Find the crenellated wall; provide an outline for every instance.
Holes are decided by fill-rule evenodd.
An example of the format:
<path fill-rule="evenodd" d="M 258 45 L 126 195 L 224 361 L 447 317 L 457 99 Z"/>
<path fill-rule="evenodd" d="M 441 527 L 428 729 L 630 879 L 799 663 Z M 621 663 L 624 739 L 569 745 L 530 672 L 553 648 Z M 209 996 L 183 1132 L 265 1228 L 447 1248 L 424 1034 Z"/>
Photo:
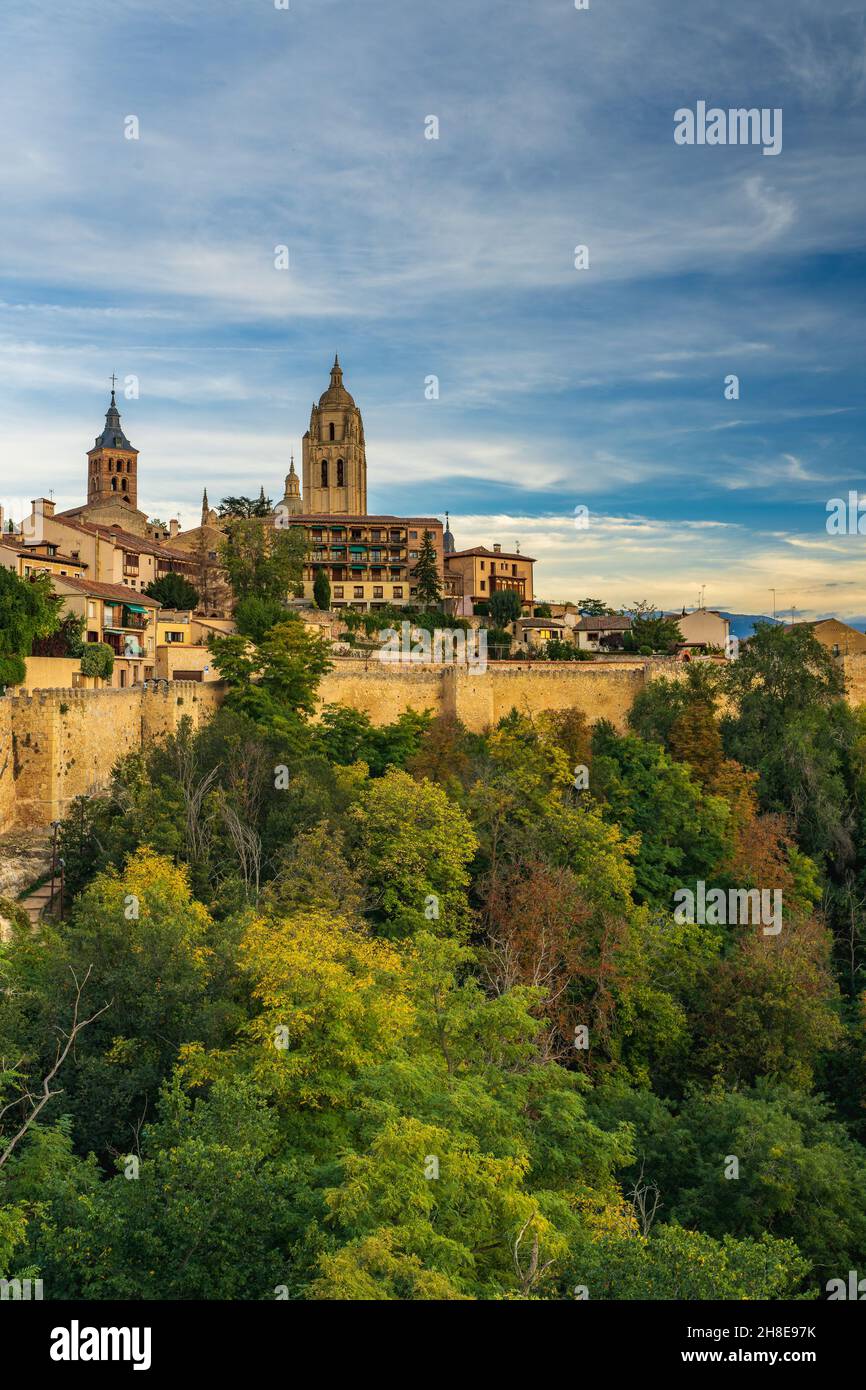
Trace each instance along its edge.
<path fill-rule="evenodd" d="M 224 695 L 223 684 L 180 681 L 157 688 L 45 690 L 19 693 L 0 699 L 0 831 L 13 826 L 41 826 L 62 815 L 75 796 L 106 785 L 116 758 L 176 729 L 185 714 L 196 728 L 216 711 Z M 664 658 L 623 658 L 584 663 L 496 663 L 477 674 L 464 667 L 434 666 L 407 667 L 339 658 L 319 686 L 319 704 L 344 703 L 367 713 L 375 724 L 391 723 L 407 708 L 455 715 L 472 731 L 481 732 L 515 708 L 533 715 L 545 710 L 580 709 L 590 721 L 605 717 L 624 730 L 629 709 L 644 684 L 661 676 L 684 677 L 683 664 Z M 866 703 L 866 656 L 845 657 L 844 665 L 851 704 Z"/>
<path fill-rule="evenodd" d="M 184 714 L 189 716 L 196 727 L 210 717 L 222 698 L 221 687 L 190 681 L 145 690 L 138 686 L 125 689 L 56 689 L 18 692 L 0 699 L 0 831 L 14 825 L 40 826 L 62 816 L 75 796 L 106 786 L 115 760 L 150 740 L 177 728 Z"/>

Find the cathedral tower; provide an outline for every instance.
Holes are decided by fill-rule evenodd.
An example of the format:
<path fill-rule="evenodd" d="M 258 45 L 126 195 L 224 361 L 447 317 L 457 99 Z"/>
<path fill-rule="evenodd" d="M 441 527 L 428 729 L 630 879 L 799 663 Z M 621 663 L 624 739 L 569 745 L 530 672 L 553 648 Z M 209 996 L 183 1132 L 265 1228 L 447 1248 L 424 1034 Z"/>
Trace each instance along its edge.
<path fill-rule="evenodd" d="M 106 422 L 102 434 L 96 438 L 94 447 L 88 451 L 87 506 L 108 502 L 126 503 L 131 511 L 137 511 L 137 465 L 138 451 L 133 447 L 124 434 L 115 398 L 114 377 L 113 378 L 110 404 L 106 414 Z"/>
<path fill-rule="evenodd" d="M 360 411 L 343 385 L 340 361 L 335 357 L 329 386 L 312 409 L 309 429 L 303 440 L 303 513 L 332 513 L 362 516 L 367 514 L 366 463 L 364 432 Z"/>

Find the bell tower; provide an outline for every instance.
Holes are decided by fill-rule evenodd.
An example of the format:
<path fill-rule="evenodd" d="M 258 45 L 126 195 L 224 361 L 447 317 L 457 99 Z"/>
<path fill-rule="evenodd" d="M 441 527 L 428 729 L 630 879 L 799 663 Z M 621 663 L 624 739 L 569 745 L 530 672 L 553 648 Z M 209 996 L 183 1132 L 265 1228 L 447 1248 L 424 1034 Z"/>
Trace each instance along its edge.
<path fill-rule="evenodd" d="M 115 398 L 115 379 L 112 375 L 111 397 L 102 434 L 96 438 L 94 447 L 88 451 L 87 506 L 111 501 L 127 505 L 131 511 L 137 511 L 137 464 L 138 452 L 125 436 Z"/>
<path fill-rule="evenodd" d="M 311 411 L 310 427 L 303 439 L 303 513 L 332 513 L 362 516 L 367 514 L 366 459 L 363 423 L 360 411 L 343 384 L 343 374 L 337 356 L 330 373 L 330 384 Z"/>

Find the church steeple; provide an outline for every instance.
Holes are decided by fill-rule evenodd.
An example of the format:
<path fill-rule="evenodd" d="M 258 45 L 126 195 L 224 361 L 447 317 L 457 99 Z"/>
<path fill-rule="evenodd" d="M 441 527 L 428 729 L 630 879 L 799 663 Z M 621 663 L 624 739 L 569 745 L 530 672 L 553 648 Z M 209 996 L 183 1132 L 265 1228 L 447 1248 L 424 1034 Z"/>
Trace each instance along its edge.
<path fill-rule="evenodd" d="M 111 500 L 120 502 L 135 510 L 137 505 L 137 451 L 125 435 L 116 401 L 115 383 L 117 378 L 112 374 L 112 388 L 103 431 L 96 437 L 94 446 L 88 453 L 87 504 Z"/>
<path fill-rule="evenodd" d="M 445 516 L 446 520 L 445 529 L 443 535 L 443 550 L 445 554 L 453 553 L 456 547 L 454 537 L 450 529 L 450 519 L 449 514 L 446 510 Z"/>

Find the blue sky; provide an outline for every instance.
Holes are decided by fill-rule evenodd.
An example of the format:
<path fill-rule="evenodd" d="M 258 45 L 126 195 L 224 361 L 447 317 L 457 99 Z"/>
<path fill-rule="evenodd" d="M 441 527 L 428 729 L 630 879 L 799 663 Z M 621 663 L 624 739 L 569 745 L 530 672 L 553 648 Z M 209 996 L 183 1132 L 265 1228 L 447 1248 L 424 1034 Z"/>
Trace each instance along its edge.
<path fill-rule="evenodd" d="M 597 595 L 616 605 L 645 597 L 663 606 L 693 604 L 703 583 L 708 605 L 753 612 L 790 609 L 866 621 L 866 536 L 828 536 L 826 501 L 863 488 L 866 20 L 859 0 L 737 0 L 733 4 L 595 0 L 582 12 L 569 1 L 293 0 L 281 11 L 269 0 L 75 0 L 51 9 L 5 0 L 0 23 L 0 497 L 9 510 L 53 488 L 59 506 L 83 501 L 86 450 L 101 427 L 110 372 L 139 377 L 140 398 L 120 403 L 127 432 L 139 450 L 139 500 L 150 513 L 194 524 L 205 484 L 212 502 L 230 491 L 279 493 L 337 349 L 366 425 L 371 510 L 450 515 L 459 546 L 498 541 L 538 557 L 538 591 L 551 598 Z M 697 103 L 783 109 L 783 152 L 766 158 L 759 147 L 680 147 L 673 142 L 674 110 Z M 274 269 L 274 246 L 289 246 L 290 270 Z M 740 400 L 724 400 L 726 375 L 740 377 Z M 574 245 L 589 246 L 589 270 L 574 269 Z M 439 140 L 424 139 L 426 116 L 439 117 Z M 425 400 L 425 377 L 437 375 L 440 399 Z M 129 114 L 141 123 L 138 141 L 123 138 Z M 585 531 L 572 524 L 577 505 L 590 508 Z"/>

